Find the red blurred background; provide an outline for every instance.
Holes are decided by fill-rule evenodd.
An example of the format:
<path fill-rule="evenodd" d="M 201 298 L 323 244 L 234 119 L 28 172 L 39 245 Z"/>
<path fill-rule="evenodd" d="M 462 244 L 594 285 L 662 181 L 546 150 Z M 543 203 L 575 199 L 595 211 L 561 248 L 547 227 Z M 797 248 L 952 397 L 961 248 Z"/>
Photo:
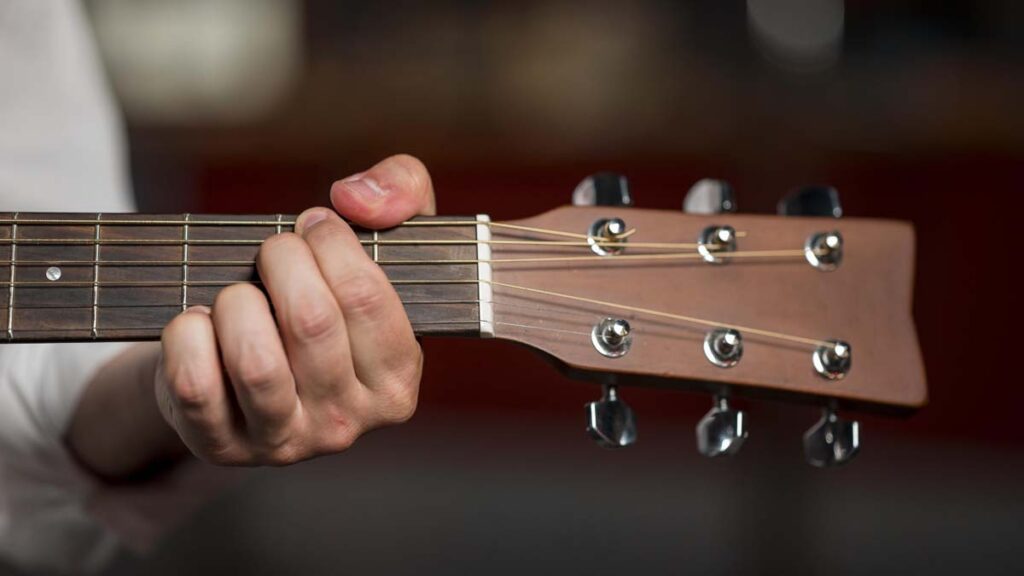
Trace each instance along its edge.
<path fill-rule="evenodd" d="M 285 470 L 264 471 L 201 514 L 146 560 L 124 555 L 111 573 L 211 573 L 227 566 L 257 574 L 313 572 L 458 573 L 642 572 L 763 573 L 991 572 L 1021 573 L 1016 525 L 1024 512 L 1017 489 L 1024 476 L 1018 410 L 1024 396 L 1014 375 L 1015 285 L 1011 280 L 1017 194 L 1024 186 L 1024 9 L 1013 0 L 953 3 L 781 0 L 726 2 L 351 2 L 265 0 L 167 3 L 96 0 L 90 3 L 101 47 L 126 114 L 136 196 L 143 211 L 294 212 L 326 201 L 330 182 L 398 151 L 416 154 L 431 168 L 441 214 L 488 213 L 497 220 L 529 216 L 568 202 L 574 185 L 590 172 L 610 170 L 628 175 L 638 206 L 678 210 L 690 184 L 708 176 L 732 182 L 741 212 L 772 213 L 780 196 L 800 184 L 829 184 L 839 188 L 846 215 L 912 220 L 919 245 L 914 310 L 929 379 L 930 406 L 906 420 L 863 416 L 864 451 L 856 462 L 840 470 L 816 471 L 801 463 L 799 436 L 817 417 L 811 408 L 747 402 L 752 438 L 734 460 L 709 462 L 694 454 L 692 427 L 709 406 L 708 398 L 664 390 L 625 390 L 640 419 L 640 444 L 629 452 L 601 452 L 584 437 L 582 405 L 600 394 L 594 385 L 567 380 L 529 350 L 495 341 L 429 340 L 420 412 L 412 424 L 372 435 L 350 453 Z"/>

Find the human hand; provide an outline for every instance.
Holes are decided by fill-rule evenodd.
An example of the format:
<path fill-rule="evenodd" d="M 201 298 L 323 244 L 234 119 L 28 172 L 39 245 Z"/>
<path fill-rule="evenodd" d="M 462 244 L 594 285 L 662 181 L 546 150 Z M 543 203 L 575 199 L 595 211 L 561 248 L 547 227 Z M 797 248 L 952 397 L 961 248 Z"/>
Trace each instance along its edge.
<path fill-rule="evenodd" d="M 154 382 L 160 412 L 195 456 L 212 463 L 228 465 L 283 465 L 347 449 L 361 434 L 374 428 L 408 420 L 415 410 L 423 356 L 398 296 L 380 268 L 369 258 L 351 228 L 332 210 L 315 207 L 299 215 L 294 232 L 275 235 L 262 243 L 256 265 L 270 299 L 252 284 L 235 284 L 220 291 L 212 308 L 194 307 L 176 317 L 162 332 L 162 355 Z M 373 229 L 394 226 L 416 214 L 433 214 L 435 204 L 430 178 L 424 166 L 414 158 L 400 155 L 388 158 L 367 171 L 335 183 L 330 193 L 334 209 L 351 221 Z"/>

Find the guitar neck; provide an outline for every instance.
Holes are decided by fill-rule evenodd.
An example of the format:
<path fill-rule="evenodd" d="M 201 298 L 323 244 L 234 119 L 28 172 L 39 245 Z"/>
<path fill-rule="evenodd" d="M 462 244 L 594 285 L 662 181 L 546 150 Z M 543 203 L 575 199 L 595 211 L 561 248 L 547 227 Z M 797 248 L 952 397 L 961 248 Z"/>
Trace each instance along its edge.
<path fill-rule="evenodd" d="M 249 282 L 262 287 L 254 263 L 261 242 L 269 236 L 293 230 L 294 216 L 282 215 L 262 216 L 29 213 L 0 213 L 0 342 L 155 340 L 173 317 L 189 306 L 211 305 L 219 291 L 232 283 Z M 488 299 L 482 296 L 480 279 L 490 273 L 480 260 L 487 260 L 487 217 L 419 217 L 385 232 L 355 229 L 368 255 L 382 267 L 402 300 L 418 335 L 488 336 Z"/>

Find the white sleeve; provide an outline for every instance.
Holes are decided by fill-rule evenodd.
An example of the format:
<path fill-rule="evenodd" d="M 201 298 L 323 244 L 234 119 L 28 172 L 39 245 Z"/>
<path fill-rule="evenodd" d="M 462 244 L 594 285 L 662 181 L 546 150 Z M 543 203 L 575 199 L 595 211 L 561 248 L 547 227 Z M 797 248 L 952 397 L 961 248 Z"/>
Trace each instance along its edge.
<path fill-rule="evenodd" d="M 86 503 L 97 488 L 96 482 L 76 465 L 63 443 L 64 434 L 82 391 L 98 368 L 124 348 L 124 344 L 27 344 L 0 346 L 0 553 L 21 566 L 71 572 L 99 567 L 115 549 L 116 538 L 86 511 Z"/>
<path fill-rule="evenodd" d="M 150 549 L 160 536 L 213 496 L 246 472 L 214 467 L 190 459 L 160 477 L 134 485 L 106 485 L 78 466 L 63 441 L 81 394 L 98 369 L 130 344 L 120 343 L 0 345 L 0 554 L 23 567 L 69 573 L 91 572 L 102 567 L 121 543 L 139 552 Z"/>
<path fill-rule="evenodd" d="M 19 565 L 76 574 L 99 568 L 121 542 L 141 549 L 235 475 L 191 461 L 156 481 L 134 486 L 105 486 L 78 467 L 62 441 L 83 388 L 100 366 L 123 348 L 124 344 L 0 344 L 0 555 Z M 0 0 L 0 125 L 0 209 L 5 211 L 122 212 L 133 210 L 126 174 L 120 119 L 105 82 L 83 9 L 78 0 Z"/>

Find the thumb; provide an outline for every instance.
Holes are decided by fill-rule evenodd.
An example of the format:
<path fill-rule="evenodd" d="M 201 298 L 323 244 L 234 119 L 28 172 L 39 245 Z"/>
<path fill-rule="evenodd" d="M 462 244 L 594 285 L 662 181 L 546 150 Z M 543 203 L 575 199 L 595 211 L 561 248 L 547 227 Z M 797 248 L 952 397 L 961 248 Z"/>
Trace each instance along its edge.
<path fill-rule="evenodd" d="M 334 208 L 344 217 L 361 226 L 378 229 L 395 226 L 417 214 L 435 214 L 435 202 L 431 180 L 428 171 L 421 161 L 409 155 L 397 155 L 388 158 L 365 171 L 334 183 L 331 189 L 331 198 Z"/>

